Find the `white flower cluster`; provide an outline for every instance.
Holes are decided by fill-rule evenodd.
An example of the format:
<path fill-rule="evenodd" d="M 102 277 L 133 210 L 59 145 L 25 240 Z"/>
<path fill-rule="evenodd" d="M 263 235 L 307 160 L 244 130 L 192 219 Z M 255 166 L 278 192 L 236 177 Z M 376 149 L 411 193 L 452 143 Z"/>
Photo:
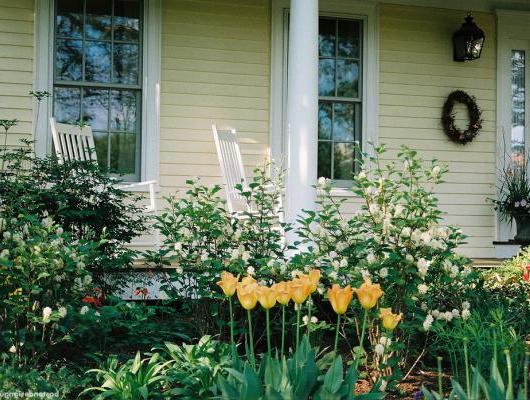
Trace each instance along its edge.
<path fill-rule="evenodd" d="M 429 311 L 423 323 L 424 330 L 428 331 L 431 327 L 434 320 L 450 322 L 454 319 L 460 318 L 466 320 L 471 316 L 470 307 L 470 303 L 465 300 L 462 304 L 462 309 L 460 310 L 456 308 L 449 311 L 441 311 L 436 309 Z"/>
<path fill-rule="evenodd" d="M 516 208 L 521 208 L 530 209 L 530 201 L 525 200 L 527 199 L 523 199 L 519 201 L 517 201 L 514 203 L 514 207 Z"/>
<path fill-rule="evenodd" d="M 42 311 L 42 320 L 43 324 L 47 324 L 52 321 L 51 320 L 53 311 L 52 308 L 48 307 L 44 307 Z M 60 306 L 57 311 L 57 315 L 61 318 L 65 318 L 67 314 L 67 308 Z"/>
<path fill-rule="evenodd" d="M 383 336 L 379 339 L 379 343 L 377 343 L 374 347 L 374 352 L 379 355 L 383 355 L 385 352 L 390 346 L 392 342 L 391 338 Z"/>

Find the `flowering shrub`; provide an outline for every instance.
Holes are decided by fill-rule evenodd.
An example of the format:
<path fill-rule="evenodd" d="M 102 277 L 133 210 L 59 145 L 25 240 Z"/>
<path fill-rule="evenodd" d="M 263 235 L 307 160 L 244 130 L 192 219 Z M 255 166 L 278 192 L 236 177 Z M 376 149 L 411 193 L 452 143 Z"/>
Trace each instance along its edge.
<path fill-rule="evenodd" d="M 435 321 L 450 321 L 456 318 L 467 318 L 469 314 L 469 304 L 465 302 L 468 291 L 476 285 L 476 277 L 468 266 L 470 261 L 456 253 L 456 247 L 463 243 L 465 238 L 458 228 L 440 225 L 442 215 L 433 188 L 442 181 L 445 169 L 434 162 L 427 164 L 418 159 L 416 152 L 407 148 L 401 148 L 396 162 L 383 162 L 384 148 L 378 147 L 374 158 L 365 155 L 360 173 L 353 177 L 352 193 L 362 201 L 359 210 L 351 216 L 344 215 L 341 208 L 344 202 L 332 196 L 330 183 L 321 177 L 318 188 L 323 192 L 319 212 L 305 214 L 299 232 L 312 252 L 312 262 L 321 268 L 325 279 L 335 283 L 357 285 L 365 279 L 381 284 L 385 291 L 383 303 L 404 314 L 407 326 L 422 331 L 429 331 Z M 373 338 L 375 343 L 380 339 L 377 335 Z"/>
<path fill-rule="evenodd" d="M 385 300 L 404 313 L 439 309 L 444 312 L 457 308 L 462 311 L 462 296 L 474 278 L 468 265 L 471 261 L 455 253 L 457 246 L 463 243 L 465 238 L 459 229 L 440 225 L 441 215 L 433 190 L 435 185 L 441 182 L 445 170 L 434 163 L 425 168 L 412 150 L 405 148 L 398 154 L 398 162 L 382 165 L 381 156 L 385 153 L 385 148 L 376 148 L 376 158 L 365 158 L 361 172 L 354 177 L 352 192 L 363 201 L 358 212 L 348 218 L 341 211 L 342 201 L 336 201 L 331 195 L 331 187 L 327 181 L 319 180 L 324 196 L 320 203 L 322 211 L 306 216 L 300 232 L 312 246 L 314 262 L 322 266 L 326 277 L 333 282 L 360 282 L 367 277 L 383 286 L 386 292 Z"/>
<path fill-rule="evenodd" d="M 0 209 L 6 218 L 16 217 L 20 214 L 29 214 L 41 217 L 49 216 L 75 239 L 99 241 L 103 235 L 108 239 L 98 245 L 97 254 L 86 267 L 92 272 L 95 281 L 103 290 L 110 280 L 103 278 L 104 273 L 117 270 L 122 271 L 132 264 L 135 252 L 127 248 L 127 244 L 144 230 L 145 216 L 142 206 L 138 204 L 139 197 L 132 193 L 119 189 L 116 185 L 119 181 L 91 162 L 71 161 L 59 164 L 54 156 L 41 159 L 31 157 L 31 142 L 19 149 L 0 154 L 0 160 L 6 161 L 4 173 L 0 173 Z"/>
<path fill-rule="evenodd" d="M 85 265 L 93 258 L 96 243 L 84 243 L 74 240 L 49 217 L 41 219 L 33 216 L 22 215 L 17 218 L 0 218 L 0 278 L 4 284 L 0 287 L 0 349 L 11 352 L 21 360 L 27 356 L 32 357 L 31 361 L 35 362 L 47 355 L 55 344 L 68 339 L 68 331 L 65 319 L 72 310 L 72 306 L 79 303 L 82 296 L 90 286 L 92 278 Z"/>
<path fill-rule="evenodd" d="M 281 190 L 281 174 L 274 178 L 267 175 L 267 164 L 262 168 L 256 168 L 251 182 L 246 188 L 239 184 L 236 188 L 242 197 L 242 207 L 244 211 L 232 216 L 226 211 L 224 201 L 219 194 L 220 186 L 206 187 L 197 180 L 187 180 L 189 188 L 184 199 L 174 196 L 166 199 L 168 207 L 157 219 L 155 226 L 164 238 L 162 248 L 157 252 L 147 252 L 147 259 L 155 265 L 173 265 L 175 270 L 165 287 L 165 291 L 174 297 L 211 296 L 212 281 L 223 269 L 238 274 L 249 272 L 259 279 L 286 274 L 285 246 L 282 229 L 289 229 L 285 224 L 279 229 L 278 221 L 274 217 L 279 211 L 279 194 Z"/>

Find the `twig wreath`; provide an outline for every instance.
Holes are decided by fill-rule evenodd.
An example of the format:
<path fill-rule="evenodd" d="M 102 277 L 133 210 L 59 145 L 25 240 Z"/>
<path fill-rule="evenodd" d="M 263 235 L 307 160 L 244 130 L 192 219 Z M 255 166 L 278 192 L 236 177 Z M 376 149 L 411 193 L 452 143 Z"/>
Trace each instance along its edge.
<path fill-rule="evenodd" d="M 478 134 L 482 126 L 481 111 L 476 102 L 476 99 L 465 92 L 461 90 L 457 90 L 450 93 L 443 107 L 441 120 L 444 131 L 451 140 L 458 143 L 465 144 L 472 141 Z M 459 130 L 455 125 L 455 116 L 453 111 L 455 103 L 461 103 L 467 106 L 469 121 L 468 128 L 463 131 Z"/>

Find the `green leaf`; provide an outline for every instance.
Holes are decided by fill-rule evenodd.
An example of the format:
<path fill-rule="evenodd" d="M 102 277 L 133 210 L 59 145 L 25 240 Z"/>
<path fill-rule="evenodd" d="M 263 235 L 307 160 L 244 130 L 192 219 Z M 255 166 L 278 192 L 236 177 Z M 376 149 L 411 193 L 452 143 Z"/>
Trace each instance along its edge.
<path fill-rule="evenodd" d="M 330 393 L 334 394 L 338 392 L 342 384 L 343 380 L 343 368 L 342 359 L 340 355 L 334 359 L 335 360 L 327 372 L 324 377 L 324 385 L 325 389 L 329 391 Z"/>
<path fill-rule="evenodd" d="M 257 399 L 262 396 L 263 392 L 262 384 L 258 376 L 252 367 L 246 363 L 243 374 L 243 379 L 240 397 L 241 400 L 252 399 Z"/>

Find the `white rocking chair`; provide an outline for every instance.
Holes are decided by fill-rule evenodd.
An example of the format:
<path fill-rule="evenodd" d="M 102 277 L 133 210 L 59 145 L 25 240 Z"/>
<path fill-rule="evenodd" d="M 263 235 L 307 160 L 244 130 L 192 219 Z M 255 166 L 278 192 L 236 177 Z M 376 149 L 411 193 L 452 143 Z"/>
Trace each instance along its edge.
<path fill-rule="evenodd" d="M 58 158 L 58 162 L 62 164 L 66 161 L 90 161 L 97 162 L 97 158 L 92 130 L 89 125 L 81 126 L 59 123 L 56 122 L 55 118 L 51 117 L 50 123 L 55 153 Z M 148 187 L 150 203 L 146 207 L 146 212 L 150 212 L 155 213 L 157 209 L 156 206 L 155 187 L 157 183 L 155 180 L 127 184 L 117 186 L 121 189 L 129 189 L 133 190 L 139 188 Z"/>
<path fill-rule="evenodd" d="M 248 188 L 246 178 L 236 131 L 236 129 L 218 130 L 214 123 L 212 129 L 222 176 L 228 211 L 232 214 L 236 214 L 241 217 L 247 212 L 252 212 L 251 205 L 248 204 L 240 193 L 236 188 L 236 185 L 241 184 L 243 188 Z M 281 223 L 283 222 L 282 199 L 281 193 L 278 199 L 278 208 L 271 217 L 276 218 Z"/>

